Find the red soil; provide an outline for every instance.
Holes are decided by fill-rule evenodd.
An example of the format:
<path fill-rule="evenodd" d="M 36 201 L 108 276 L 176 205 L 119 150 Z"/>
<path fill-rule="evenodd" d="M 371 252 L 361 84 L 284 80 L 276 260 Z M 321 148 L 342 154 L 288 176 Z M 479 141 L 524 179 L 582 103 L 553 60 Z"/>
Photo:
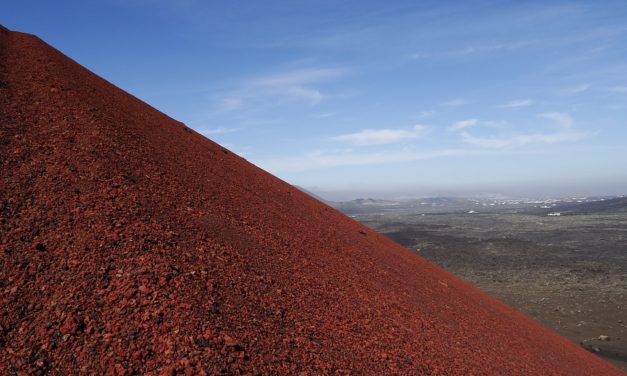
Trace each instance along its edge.
<path fill-rule="evenodd" d="M 389 374 L 618 375 L 622 372 L 473 287 L 258 168 L 86 70 L 34 36 L 0 29 L 0 374 L 204 374 Z"/>

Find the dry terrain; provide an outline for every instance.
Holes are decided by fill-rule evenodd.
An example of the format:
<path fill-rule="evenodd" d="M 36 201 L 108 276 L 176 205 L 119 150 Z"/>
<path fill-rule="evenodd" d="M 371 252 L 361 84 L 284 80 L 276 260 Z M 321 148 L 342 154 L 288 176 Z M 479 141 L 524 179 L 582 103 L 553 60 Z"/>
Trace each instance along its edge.
<path fill-rule="evenodd" d="M 453 212 L 444 211 L 439 213 L 396 213 L 358 215 L 356 219 L 468 281 L 591 351 L 627 370 L 627 213 L 607 213 L 552 216 L 528 214 L 528 210 L 494 210 L 483 213 Z"/>
<path fill-rule="evenodd" d="M 622 375 L 621 371 L 462 280 L 262 170 L 99 77 L 34 36 L 0 28 L 0 375 L 343 375 L 350 374 L 399 375 L 417 374 L 434 375 L 504 374 L 511 375 Z"/>

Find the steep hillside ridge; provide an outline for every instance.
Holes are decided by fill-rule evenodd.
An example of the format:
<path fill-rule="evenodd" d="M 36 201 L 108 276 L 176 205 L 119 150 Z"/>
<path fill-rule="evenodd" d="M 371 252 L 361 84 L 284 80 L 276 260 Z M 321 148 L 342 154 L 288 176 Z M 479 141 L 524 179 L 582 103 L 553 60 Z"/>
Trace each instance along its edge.
<path fill-rule="evenodd" d="M 439 374 L 507 374 L 618 375 L 623 373 L 503 304 L 251 164 L 107 82 L 33 36 L 2 29 L 0 37 L 0 374 L 177 374 Z"/>

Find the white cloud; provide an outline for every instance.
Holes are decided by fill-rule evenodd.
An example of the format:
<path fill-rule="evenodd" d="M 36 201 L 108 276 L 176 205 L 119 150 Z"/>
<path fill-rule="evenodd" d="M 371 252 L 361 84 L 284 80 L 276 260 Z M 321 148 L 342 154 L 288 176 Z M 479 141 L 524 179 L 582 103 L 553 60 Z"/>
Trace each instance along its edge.
<path fill-rule="evenodd" d="M 590 133 L 578 132 L 573 129 L 574 121 L 568 113 L 556 112 L 549 112 L 537 114 L 537 118 L 547 119 L 559 127 L 553 128 L 554 132 L 542 132 L 526 134 L 511 134 L 503 136 L 477 136 L 469 132 L 467 128 L 478 126 L 503 129 L 503 125 L 508 123 L 488 121 L 480 121 L 476 119 L 470 119 L 456 122 L 448 129 L 458 131 L 464 143 L 488 149 L 511 149 L 536 144 L 552 144 L 569 141 L 579 140 Z"/>
<path fill-rule="evenodd" d="M 317 89 L 299 86 L 295 86 L 291 87 L 286 87 L 280 90 L 269 93 L 278 96 L 283 96 L 289 98 L 302 101 L 311 105 L 314 105 L 320 102 L 324 97 L 322 93 Z"/>
<path fill-rule="evenodd" d="M 338 78 L 346 73 L 345 69 L 333 68 L 308 68 L 287 71 L 275 74 L 256 77 L 243 82 L 238 88 L 223 96 L 218 103 L 218 107 L 224 111 L 230 111 L 242 109 L 248 103 L 254 101 L 264 101 L 270 99 L 276 99 L 301 102 L 311 106 L 316 105 L 326 97 L 315 85 L 331 81 Z"/>
<path fill-rule="evenodd" d="M 566 96 L 579 94 L 589 90 L 592 86 L 593 85 L 587 84 L 582 84 L 577 86 L 568 88 L 561 89 L 558 93 L 562 95 L 566 95 Z"/>
<path fill-rule="evenodd" d="M 439 104 L 443 106 L 454 107 L 466 105 L 472 103 L 462 98 L 456 98 L 445 102 L 443 102 Z"/>
<path fill-rule="evenodd" d="M 411 139 L 414 139 L 424 134 L 426 127 L 420 125 L 416 125 L 411 129 L 366 129 L 358 132 L 332 137 L 333 140 L 345 142 L 356 145 L 364 146 L 371 145 L 380 145 L 400 142 Z"/>
<path fill-rule="evenodd" d="M 488 44 L 478 44 L 456 49 L 435 51 L 425 51 L 413 53 L 410 57 L 414 60 L 453 58 L 466 58 L 475 55 L 481 55 L 490 54 L 496 52 L 504 52 L 516 50 L 531 45 L 532 41 L 519 41 L 519 42 Z"/>
<path fill-rule="evenodd" d="M 479 119 L 469 119 L 465 120 L 459 121 L 453 124 L 449 129 L 452 130 L 459 130 L 475 126 L 479 123 Z"/>
<path fill-rule="evenodd" d="M 529 99 L 521 99 L 519 100 L 513 100 L 498 107 L 503 108 L 516 108 L 527 107 L 533 104 L 533 101 Z"/>
<path fill-rule="evenodd" d="M 268 87 L 290 87 L 321 82 L 337 78 L 345 73 L 345 70 L 336 68 L 308 68 L 289 71 L 271 75 L 262 76 L 251 80 L 251 84 L 255 86 Z"/>
<path fill-rule="evenodd" d="M 491 138 L 484 138 L 472 136 L 468 132 L 464 131 L 461 135 L 464 142 L 472 145 L 479 146 L 485 148 L 489 148 L 498 149 L 505 148 L 511 144 L 511 141 L 505 139 Z"/>
<path fill-rule="evenodd" d="M 231 111 L 236 110 L 242 107 L 243 103 L 243 98 L 235 96 L 230 96 L 220 99 L 219 108 L 225 111 Z"/>
<path fill-rule="evenodd" d="M 221 134 L 225 134 L 234 132 L 239 131 L 239 128 L 230 128 L 218 127 L 220 128 L 208 129 L 200 131 L 200 133 L 206 136 L 213 135 Z"/>
<path fill-rule="evenodd" d="M 537 115 L 538 117 L 550 120 L 556 123 L 564 128 L 571 128 L 574 123 L 573 119 L 568 113 L 554 112 L 549 112 L 545 113 L 541 113 Z"/>
<path fill-rule="evenodd" d="M 495 137 L 477 137 L 472 135 L 467 132 L 462 132 L 461 135 L 464 142 L 473 145 L 489 149 L 508 149 L 525 146 L 532 144 L 553 144 L 568 141 L 574 141 L 582 138 L 586 134 L 573 132 L 561 132 L 557 133 L 516 135 L 501 138 Z"/>
<path fill-rule="evenodd" d="M 463 56 L 480 53 L 488 53 L 498 51 L 509 51 L 518 49 L 524 47 L 526 47 L 532 43 L 529 42 L 525 42 L 521 42 L 517 42 L 501 44 L 492 44 L 469 46 L 460 50 L 455 54 Z"/>
<path fill-rule="evenodd" d="M 504 121 L 478 120 L 480 119 L 467 119 L 465 120 L 459 121 L 452 124 L 448 129 L 450 131 L 460 131 L 466 129 L 475 127 L 492 128 L 503 128 L 509 124 Z"/>

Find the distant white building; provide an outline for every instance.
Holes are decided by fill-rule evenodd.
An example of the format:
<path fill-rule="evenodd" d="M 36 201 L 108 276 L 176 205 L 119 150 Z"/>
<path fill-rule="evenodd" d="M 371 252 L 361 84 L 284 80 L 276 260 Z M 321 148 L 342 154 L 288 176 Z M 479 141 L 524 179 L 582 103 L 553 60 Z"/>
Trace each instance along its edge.
<path fill-rule="evenodd" d="M 548 213 L 548 216 L 561 216 L 561 213 L 559 212 L 551 212 L 553 213 Z"/>

